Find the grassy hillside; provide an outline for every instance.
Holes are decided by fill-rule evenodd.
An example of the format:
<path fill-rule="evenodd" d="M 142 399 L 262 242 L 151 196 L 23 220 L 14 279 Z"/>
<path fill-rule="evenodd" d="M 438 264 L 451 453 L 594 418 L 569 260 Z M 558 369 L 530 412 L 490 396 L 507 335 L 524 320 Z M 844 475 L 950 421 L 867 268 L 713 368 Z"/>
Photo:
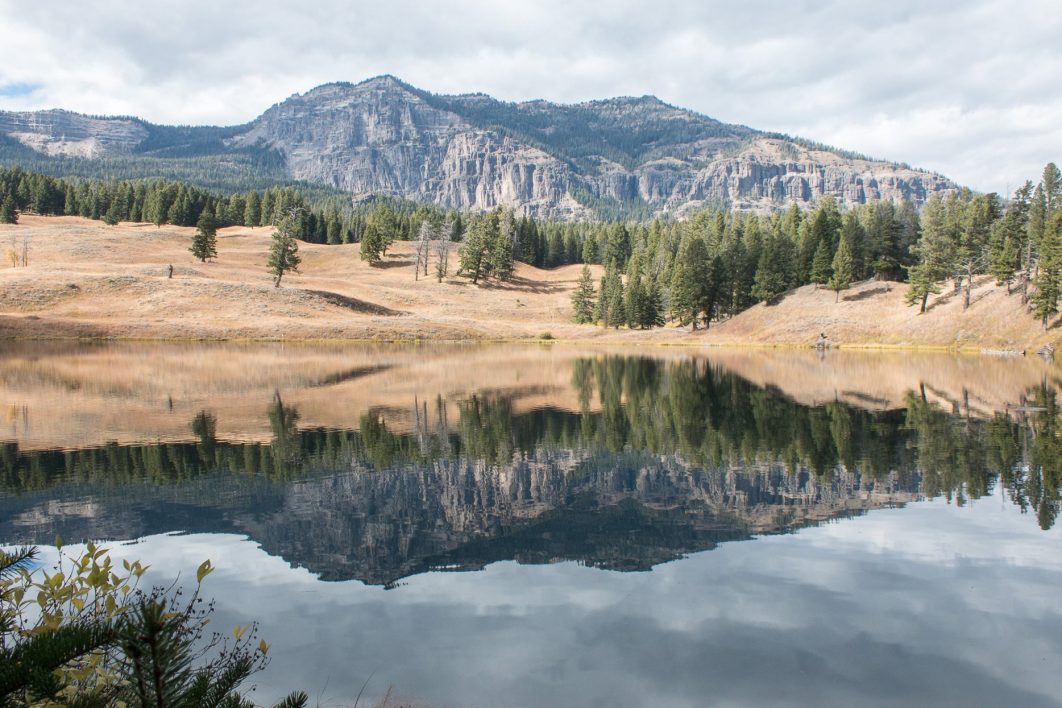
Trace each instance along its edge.
<path fill-rule="evenodd" d="M 715 343 L 799 344 L 813 345 L 823 332 L 833 344 L 841 346 L 870 345 L 907 347 L 984 348 L 1014 350 L 1035 349 L 1062 336 L 1056 326 L 1045 331 L 1022 303 L 1018 292 L 1008 296 L 1005 289 L 995 285 L 990 276 L 976 280 L 969 309 L 964 310 L 962 293 L 956 294 L 950 288 L 931 298 L 926 314 L 903 303 L 907 287 L 904 283 L 869 281 L 856 285 L 837 298 L 833 291 L 809 285 L 789 292 L 775 305 L 758 304 L 731 320 L 712 327 L 711 340 Z"/>
<path fill-rule="evenodd" d="M 1044 331 L 1015 296 L 985 280 L 975 289 L 971 308 L 963 312 L 961 298 L 946 294 L 936 297 L 925 315 L 903 304 L 904 284 L 868 281 L 844 293 L 838 302 L 831 291 L 808 286 L 791 292 L 774 305 L 758 305 L 731 320 L 695 333 L 671 327 L 647 331 L 610 330 L 570 324 L 570 295 L 579 276 L 579 265 L 543 271 L 520 263 L 511 282 L 475 286 L 452 275 L 457 265 L 456 244 L 450 253 L 451 275 L 440 284 L 433 276 L 414 281 L 412 243 L 396 243 L 380 267 L 370 267 L 358 258 L 358 245 L 332 246 L 301 244 L 302 274 L 286 276 L 280 289 L 274 289 L 265 268 L 271 228 L 232 227 L 219 232 L 219 260 L 203 264 L 193 259 L 188 250 L 194 228 L 124 223 L 114 227 L 79 218 L 24 216 L 17 226 L 0 225 L 0 252 L 27 236 L 30 241 L 29 267 L 0 267 L 0 336 L 246 339 L 532 339 L 546 332 L 560 340 L 701 345 L 734 344 L 811 346 L 822 331 L 838 346 L 950 347 L 1031 350 L 1061 337 L 1058 328 Z M 168 264 L 174 264 L 174 278 L 167 278 Z"/>

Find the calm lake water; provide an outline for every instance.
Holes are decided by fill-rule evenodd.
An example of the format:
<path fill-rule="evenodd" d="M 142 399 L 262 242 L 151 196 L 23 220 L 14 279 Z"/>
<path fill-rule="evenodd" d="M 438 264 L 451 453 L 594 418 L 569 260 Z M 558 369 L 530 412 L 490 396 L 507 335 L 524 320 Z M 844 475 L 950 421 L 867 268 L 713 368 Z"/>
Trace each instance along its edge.
<path fill-rule="evenodd" d="M 1062 536 L 1056 526 L 1062 461 L 1057 369 L 1037 360 L 807 352 L 584 349 L 560 346 L 23 345 L 0 348 L 0 545 L 105 539 L 115 556 L 151 563 L 150 580 L 166 584 L 209 557 L 218 568 L 205 582 L 221 628 L 258 619 L 273 661 L 257 680 L 259 702 L 301 687 L 321 706 L 350 705 L 364 684 L 362 704 L 433 706 L 655 706 L 910 705 L 1045 706 L 1062 704 Z"/>

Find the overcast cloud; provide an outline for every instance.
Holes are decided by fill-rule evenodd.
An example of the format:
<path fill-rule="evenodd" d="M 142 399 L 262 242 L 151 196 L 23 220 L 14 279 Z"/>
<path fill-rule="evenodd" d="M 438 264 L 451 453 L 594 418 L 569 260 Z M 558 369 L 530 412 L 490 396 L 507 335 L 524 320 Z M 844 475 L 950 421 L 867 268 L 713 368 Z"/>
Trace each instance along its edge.
<path fill-rule="evenodd" d="M 194 0 L 142 3 L 100 0 L 76 3 L 0 1 L 0 109 L 19 110 L 59 107 L 94 114 L 130 114 L 160 123 L 233 124 L 248 121 L 287 96 L 333 80 L 356 81 L 386 72 L 437 93 L 482 91 L 507 100 L 545 99 L 567 102 L 612 96 L 649 94 L 722 120 L 792 134 L 938 171 L 978 190 L 1008 191 L 1039 174 L 1046 160 L 1062 161 L 1062 9 L 1056 0 L 985 0 L 965 2 L 906 0 L 872 3 L 835 0 L 756 2 L 574 2 L 570 0 L 409 2 L 226 2 Z"/>

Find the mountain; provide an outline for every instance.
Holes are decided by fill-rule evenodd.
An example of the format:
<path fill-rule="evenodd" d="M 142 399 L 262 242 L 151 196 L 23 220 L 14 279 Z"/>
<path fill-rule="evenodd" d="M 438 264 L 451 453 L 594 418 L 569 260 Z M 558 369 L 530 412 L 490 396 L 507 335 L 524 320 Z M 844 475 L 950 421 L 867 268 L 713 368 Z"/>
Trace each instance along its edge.
<path fill-rule="evenodd" d="M 648 96 L 615 98 L 568 105 L 539 100 L 519 103 L 502 102 L 483 94 L 437 95 L 413 87 L 393 77 L 381 76 L 357 84 L 329 83 L 276 104 L 248 124 L 229 127 L 158 126 L 133 117 L 92 117 L 66 111 L 0 112 L 0 164 L 17 163 L 54 174 L 182 178 L 216 188 L 232 189 L 290 180 L 329 186 L 357 197 L 382 194 L 464 210 L 484 210 L 501 204 L 541 217 L 565 219 L 680 213 L 703 205 L 765 210 L 810 203 L 828 194 L 846 206 L 879 200 L 923 202 L 929 195 L 957 188 L 941 175 L 822 146 L 800 139 L 727 124 Z"/>

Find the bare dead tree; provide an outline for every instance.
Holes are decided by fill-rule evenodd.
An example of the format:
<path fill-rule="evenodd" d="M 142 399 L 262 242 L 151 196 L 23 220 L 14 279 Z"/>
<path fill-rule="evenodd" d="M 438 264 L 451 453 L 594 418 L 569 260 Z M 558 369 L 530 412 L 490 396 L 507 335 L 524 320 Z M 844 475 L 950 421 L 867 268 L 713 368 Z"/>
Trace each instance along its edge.
<path fill-rule="evenodd" d="M 429 220 L 425 219 L 420 225 L 418 233 L 418 237 L 415 248 L 416 259 L 415 268 L 415 280 L 418 280 L 423 267 L 425 277 L 427 275 L 429 247 L 435 231 Z"/>
<path fill-rule="evenodd" d="M 448 273 L 448 263 L 450 247 L 450 241 L 444 237 L 435 242 L 436 262 L 435 274 L 439 283 L 441 283 Z"/>

